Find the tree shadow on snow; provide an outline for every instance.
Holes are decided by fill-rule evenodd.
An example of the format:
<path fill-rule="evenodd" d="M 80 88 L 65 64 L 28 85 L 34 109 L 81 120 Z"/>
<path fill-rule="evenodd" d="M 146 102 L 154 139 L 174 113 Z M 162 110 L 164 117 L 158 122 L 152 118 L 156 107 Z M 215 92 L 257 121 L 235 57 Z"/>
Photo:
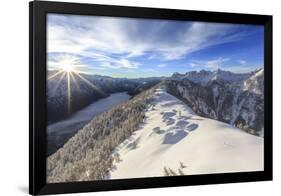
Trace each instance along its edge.
<path fill-rule="evenodd" d="M 188 132 L 187 132 L 183 130 L 179 130 L 174 133 L 167 133 L 164 138 L 163 144 L 175 144 L 182 140 L 183 139 L 188 135 Z"/>
<path fill-rule="evenodd" d="M 193 123 L 191 124 L 185 128 L 189 131 L 193 131 L 197 129 L 199 127 L 198 124 Z"/>
<path fill-rule="evenodd" d="M 176 115 L 176 113 L 174 112 L 164 112 L 163 117 L 162 117 L 164 120 L 168 118 L 170 118 Z"/>
<path fill-rule="evenodd" d="M 161 130 L 159 126 L 158 127 L 154 127 L 153 130 L 154 133 L 161 134 L 165 132 L 165 130 Z"/>
<path fill-rule="evenodd" d="M 184 120 L 180 120 L 176 123 L 175 127 L 176 125 L 176 128 L 181 129 L 185 129 L 185 127 L 190 123 L 188 121 Z"/>
<path fill-rule="evenodd" d="M 175 123 L 175 120 L 171 118 L 169 118 L 163 121 L 166 122 L 166 126 L 167 126 L 171 125 Z"/>

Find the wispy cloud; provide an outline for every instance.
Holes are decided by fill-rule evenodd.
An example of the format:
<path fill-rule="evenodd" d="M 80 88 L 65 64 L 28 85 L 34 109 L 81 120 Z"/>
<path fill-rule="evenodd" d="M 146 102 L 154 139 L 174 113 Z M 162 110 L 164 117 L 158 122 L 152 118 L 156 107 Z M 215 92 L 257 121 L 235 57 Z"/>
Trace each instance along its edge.
<path fill-rule="evenodd" d="M 248 73 L 261 68 L 264 66 L 262 65 L 254 65 L 250 66 L 229 66 L 224 68 L 224 70 L 225 70 L 237 73 Z"/>
<path fill-rule="evenodd" d="M 224 67 L 224 64 L 229 61 L 229 58 L 218 57 L 218 58 L 207 60 L 195 60 L 189 63 L 188 66 L 192 67 L 193 68 L 197 68 L 195 67 L 202 69 L 214 70 Z"/>
<path fill-rule="evenodd" d="M 48 64 L 55 66 L 57 65 L 54 59 L 66 54 L 75 58 L 76 63 L 83 65 L 90 66 L 96 69 L 101 69 L 105 68 L 112 69 L 129 69 L 136 70 L 142 68 L 144 59 L 148 61 L 155 62 L 155 66 L 159 68 L 164 68 L 169 67 L 169 62 L 177 60 L 183 59 L 195 52 L 214 47 L 222 44 L 231 43 L 245 38 L 245 36 L 249 35 L 249 31 L 243 30 L 244 26 L 240 25 L 199 22 L 154 20 L 111 17 L 79 16 L 73 15 L 48 14 L 47 39 L 48 37 L 47 45 L 48 55 L 53 57 Z M 225 63 L 228 59 L 222 58 L 211 60 L 207 62 L 191 62 L 190 66 L 195 68 L 199 64 L 204 64 L 206 68 L 213 69 L 221 63 Z"/>
<path fill-rule="evenodd" d="M 157 67 L 162 68 L 166 67 L 168 65 L 164 64 L 158 64 Z"/>
<path fill-rule="evenodd" d="M 202 69 L 214 71 L 215 70 L 220 69 L 237 73 L 245 73 L 250 72 L 254 70 L 258 69 L 262 67 L 262 65 L 254 64 L 255 63 L 247 64 L 247 61 L 239 61 L 224 57 L 218 57 L 216 58 L 201 60 L 193 60 L 187 64 L 187 67 L 190 67 L 195 70 L 202 70 Z"/>
<path fill-rule="evenodd" d="M 244 65 L 247 63 L 245 60 L 238 60 L 238 63 Z"/>
<path fill-rule="evenodd" d="M 140 64 L 136 62 L 132 62 L 126 59 L 118 59 L 120 60 L 107 61 L 103 62 L 100 64 L 98 64 L 102 67 L 104 67 L 116 69 L 121 68 L 136 69 L 138 68 Z"/>

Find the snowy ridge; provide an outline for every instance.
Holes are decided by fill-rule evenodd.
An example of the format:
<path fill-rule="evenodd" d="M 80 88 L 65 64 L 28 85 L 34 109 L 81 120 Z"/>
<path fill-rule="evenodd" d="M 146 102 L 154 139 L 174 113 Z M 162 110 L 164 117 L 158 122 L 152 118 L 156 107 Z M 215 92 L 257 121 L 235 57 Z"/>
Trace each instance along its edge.
<path fill-rule="evenodd" d="M 153 101 L 145 113 L 146 117 L 145 121 L 138 130 L 116 148 L 113 156 L 118 155 L 118 159 L 115 159 L 113 168 L 110 173 L 108 178 L 114 179 L 127 178 L 165 176 L 164 168 L 170 168 L 178 174 L 183 175 L 236 172 L 253 171 L 258 171 L 263 170 L 263 138 L 252 135 L 224 123 L 199 116 L 198 116 L 186 105 L 175 97 L 169 94 L 164 89 L 156 89 Z"/>

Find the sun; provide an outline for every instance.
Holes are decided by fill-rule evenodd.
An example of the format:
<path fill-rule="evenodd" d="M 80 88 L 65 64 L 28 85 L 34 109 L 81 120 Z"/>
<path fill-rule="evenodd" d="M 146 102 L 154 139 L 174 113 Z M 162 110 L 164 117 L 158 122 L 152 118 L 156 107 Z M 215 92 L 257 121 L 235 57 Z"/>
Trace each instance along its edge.
<path fill-rule="evenodd" d="M 72 84 L 74 84 L 78 90 L 81 83 L 81 82 L 85 83 L 96 91 L 101 92 L 99 93 L 104 94 L 96 85 L 83 76 L 84 73 L 87 73 L 83 70 L 83 66 L 74 58 L 69 56 L 64 56 L 59 59 L 58 63 L 57 70 L 54 74 L 49 77 L 48 76 L 48 80 L 56 80 L 56 83 L 55 92 L 64 78 L 65 80 L 67 85 L 66 85 L 67 105 L 67 111 L 70 115 L 71 110 L 71 106 L 72 98 L 71 94 L 72 90 Z M 76 81 L 78 80 L 82 81 L 80 82 Z"/>
<path fill-rule="evenodd" d="M 57 64 L 58 62 L 58 67 L 61 71 L 66 73 L 77 72 L 79 71 L 79 65 L 77 65 L 77 61 L 75 57 L 66 55 L 64 56 L 63 56 L 59 58 Z"/>
<path fill-rule="evenodd" d="M 74 72 L 75 70 L 75 66 L 73 64 L 69 63 L 70 64 L 62 64 L 61 67 L 62 70 L 69 73 L 70 72 Z"/>

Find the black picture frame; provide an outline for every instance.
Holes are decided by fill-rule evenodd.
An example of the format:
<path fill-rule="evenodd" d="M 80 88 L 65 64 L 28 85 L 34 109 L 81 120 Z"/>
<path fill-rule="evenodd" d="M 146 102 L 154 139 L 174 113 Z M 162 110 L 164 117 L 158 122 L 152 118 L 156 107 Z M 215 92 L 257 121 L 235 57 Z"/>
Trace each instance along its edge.
<path fill-rule="evenodd" d="M 32 1 L 29 5 L 29 45 L 30 71 L 29 110 L 30 112 L 29 117 L 30 121 L 29 142 L 30 155 L 29 162 L 29 193 L 33 195 L 42 194 L 74 193 L 83 192 L 133 189 L 197 185 L 242 182 L 261 181 L 272 180 L 272 77 L 272 16 L 265 15 L 242 14 L 199 11 L 194 11 L 152 8 L 118 6 L 85 4 L 54 2 Z M 264 95 L 265 107 L 264 124 L 266 131 L 264 134 L 264 171 L 231 173 L 211 174 L 183 176 L 158 177 L 115 180 L 76 182 L 66 183 L 58 183 L 46 184 L 46 177 L 46 94 L 46 13 L 76 14 L 81 15 L 116 16 L 123 17 L 182 20 L 231 23 L 252 24 L 264 25 Z"/>

